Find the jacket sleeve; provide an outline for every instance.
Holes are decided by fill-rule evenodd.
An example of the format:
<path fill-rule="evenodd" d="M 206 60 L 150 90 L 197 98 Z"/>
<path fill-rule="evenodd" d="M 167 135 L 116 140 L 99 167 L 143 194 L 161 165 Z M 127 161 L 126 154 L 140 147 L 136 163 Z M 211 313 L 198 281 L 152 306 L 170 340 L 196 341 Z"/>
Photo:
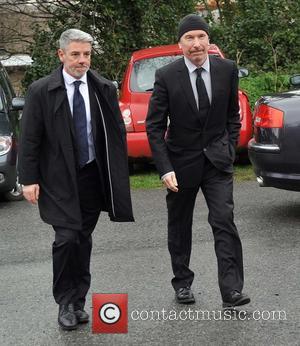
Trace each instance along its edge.
<path fill-rule="evenodd" d="M 39 90 L 36 85 L 31 85 L 28 90 L 22 115 L 21 125 L 20 144 L 18 163 L 19 179 L 20 183 L 27 185 L 34 184 L 39 182 L 39 160 L 41 145 L 44 129 L 44 125 L 42 119 L 42 106 L 40 101 Z"/>
<path fill-rule="evenodd" d="M 118 125 L 121 131 L 123 141 L 126 145 L 126 129 L 125 125 L 120 109 L 118 99 L 117 91 L 116 87 L 112 84 L 110 87 L 110 91 L 109 92 L 110 94 L 109 99 L 111 102 L 111 106 L 113 109 L 113 111 L 117 118 Z"/>
<path fill-rule="evenodd" d="M 160 176 L 161 177 L 166 173 L 174 170 L 170 161 L 168 153 L 167 146 L 165 140 L 165 134 L 167 129 L 167 125 L 169 110 L 169 106 L 168 92 L 166 86 L 159 70 L 157 70 L 155 76 L 154 89 L 150 100 L 148 112 L 146 120 L 146 126 L 147 134 L 150 145 L 152 152 L 153 158 Z"/>
<path fill-rule="evenodd" d="M 229 141 L 231 145 L 235 148 L 238 142 L 239 137 L 239 133 L 241 125 L 240 120 L 239 104 L 238 87 L 238 70 L 236 65 L 233 61 L 233 65 L 231 81 L 231 91 L 229 105 L 228 110 L 227 125 L 227 129 L 229 136 Z"/>

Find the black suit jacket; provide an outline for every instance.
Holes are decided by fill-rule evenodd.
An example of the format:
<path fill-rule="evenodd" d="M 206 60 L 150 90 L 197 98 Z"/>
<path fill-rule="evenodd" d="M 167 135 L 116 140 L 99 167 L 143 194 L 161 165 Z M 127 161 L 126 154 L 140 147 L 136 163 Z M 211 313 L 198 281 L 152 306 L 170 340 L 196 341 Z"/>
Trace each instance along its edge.
<path fill-rule="evenodd" d="M 189 76 L 188 70 L 182 58 L 156 71 L 154 88 L 150 103 L 146 121 L 147 133 L 154 159 L 160 176 L 170 171 L 175 171 L 179 184 L 188 186 L 190 182 L 194 181 L 193 177 L 199 176 L 197 159 L 202 151 L 216 168 L 225 172 L 232 173 L 235 154 L 235 147 L 238 140 L 240 126 L 240 121 L 238 97 L 238 71 L 234 62 L 226 59 L 222 59 L 214 56 L 209 56 L 212 92 L 212 101 L 205 125 L 201 127 L 199 115 Z"/>

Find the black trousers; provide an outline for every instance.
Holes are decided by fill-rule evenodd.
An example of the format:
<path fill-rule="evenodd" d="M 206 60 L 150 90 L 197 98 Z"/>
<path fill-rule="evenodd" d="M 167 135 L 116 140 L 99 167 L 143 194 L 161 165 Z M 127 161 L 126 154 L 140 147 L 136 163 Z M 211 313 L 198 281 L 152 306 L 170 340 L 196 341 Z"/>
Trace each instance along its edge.
<path fill-rule="evenodd" d="M 192 242 L 192 231 L 193 215 L 197 193 L 201 189 L 206 201 L 209 210 L 208 221 L 213 231 L 218 267 L 218 281 L 222 297 L 234 290 L 242 291 L 244 279 L 243 274 L 243 266 L 242 247 L 238 232 L 234 222 L 233 211 L 234 207 L 233 198 L 233 178 L 232 174 L 222 172 L 215 168 L 203 154 L 201 158 L 201 176 L 199 176 L 199 185 L 193 188 L 181 188 L 179 185 L 179 191 L 176 193 L 169 190 L 166 197 L 168 212 L 168 247 L 171 257 L 172 266 L 174 277 L 172 280 L 172 284 L 175 290 L 182 287 L 191 286 L 194 278 L 194 273 L 189 267 Z"/>
<path fill-rule="evenodd" d="M 83 309 L 85 302 L 87 293 L 90 287 L 91 278 L 90 269 L 90 261 L 92 246 L 92 233 L 97 223 L 100 213 L 103 200 L 103 194 L 100 181 L 99 171 L 95 160 L 78 171 L 78 185 L 81 211 L 82 221 L 82 230 L 76 230 L 53 226 L 55 233 L 55 240 L 52 247 L 53 265 L 53 293 L 55 301 L 59 304 L 63 304 L 74 303 L 77 309 Z"/>

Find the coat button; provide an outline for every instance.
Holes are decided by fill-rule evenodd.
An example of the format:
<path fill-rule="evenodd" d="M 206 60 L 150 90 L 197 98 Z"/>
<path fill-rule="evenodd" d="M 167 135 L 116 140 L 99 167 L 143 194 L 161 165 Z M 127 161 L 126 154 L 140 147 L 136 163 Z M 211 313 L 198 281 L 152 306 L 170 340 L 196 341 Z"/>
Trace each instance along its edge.
<path fill-rule="evenodd" d="M 202 150 L 205 152 L 208 150 L 205 148 Z"/>

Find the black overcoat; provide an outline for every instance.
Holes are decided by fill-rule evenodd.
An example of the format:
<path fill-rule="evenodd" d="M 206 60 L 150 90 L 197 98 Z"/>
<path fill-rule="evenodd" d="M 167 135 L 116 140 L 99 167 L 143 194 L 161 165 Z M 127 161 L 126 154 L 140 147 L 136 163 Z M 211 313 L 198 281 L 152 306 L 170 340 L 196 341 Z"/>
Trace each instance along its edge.
<path fill-rule="evenodd" d="M 20 148 L 19 153 L 19 179 L 21 184 L 28 185 L 38 183 L 40 187 L 40 194 L 38 202 L 41 217 L 47 224 L 74 229 L 81 229 L 81 216 L 77 182 L 77 166 L 76 159 L 75 134 L 65 86 L 62 75 L 62 66 L 51 74 L 35 82 L 29 87 L 22 116 Z M 97 112 L 92 112 L 92 131 L 94 140 L 97 163 L 102 162 L 102 167 L 106 192 L 106 205 L 103 206 L 103 210 L 108 211 L 111 221 L 133 221 L 132 207 L 130 194 L 125 127 L 118 104 L 116 89 L 112 83 L 99 75 L 95 71 L 89 70 L 87 74 L 89 85 L 93 86 L 94 97 L 97 102 Z M 105 150 L 97 148 L 99 142 L 105 143 Z M 99 157 L 100 152 L 104 153 L 104 157 Z M 101 135 L 102 141 L 97 140 Z M 97 124 L 101 124 L 100 128 Z"/>

